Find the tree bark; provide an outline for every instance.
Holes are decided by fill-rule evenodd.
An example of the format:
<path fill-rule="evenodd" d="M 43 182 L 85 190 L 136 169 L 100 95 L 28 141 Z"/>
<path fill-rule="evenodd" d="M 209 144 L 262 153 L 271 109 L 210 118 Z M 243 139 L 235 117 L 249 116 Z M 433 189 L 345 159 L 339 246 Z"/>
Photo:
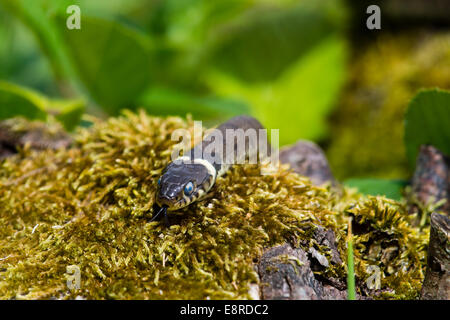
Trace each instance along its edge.
<path fill-rule="evenodd" d="M 424 204 L 436 203 L 443 199 L 448 200 L 439 209 L 449 216 L 450 212 L 450 205 L 449 201 L 450 189 L 450 159 L 436 148 L 430 145 L 422 145 L 417 159 L 415 172 L 411 184 L 413 193 L 417 199 L 419 201 Z M 417 213 L 418 209 L 416 205 L 412 205 L 410 208 L 410 213 Z"/>
<path fill-rule="evenodd" d="M 431 222 L 430 239 L 428 251 L 427 269 L 421 293 L 421 299 L 446 300 L 450 300 L 450 219 L 446 216 L 435 213 L 432 213 L 431 218 Z"/>
<path fill-rule="evenodd" d="M 41 150 L 46 149 L 56 149 L 69 147 L 73 142 L 71 138 L 63 129 L 56 125 L 50 126 L 43 122 L 31 121 L 19 118 L 13 118 L 0 122 L 0 159 L 14 155 L 18 152 L 18 148 L 22 148 L 26 145 L 29 145 L 31 149 Z M 20 121 L 20 127 L 18 124 Z"/>
<path fill-rule="evenodd" d="M 288 244 L 274 247 L 267 250 L 263 255 L 258 265 L 258 271 L 261 283 L 261 298 L 269 300 L 345 300 L 347 296 L 346 290 L 340 290 L 329 285 L 325 285 L 316 279 L 311 269 L 310 261 L 306 252 L 300 248 L 294 248 Z"/>

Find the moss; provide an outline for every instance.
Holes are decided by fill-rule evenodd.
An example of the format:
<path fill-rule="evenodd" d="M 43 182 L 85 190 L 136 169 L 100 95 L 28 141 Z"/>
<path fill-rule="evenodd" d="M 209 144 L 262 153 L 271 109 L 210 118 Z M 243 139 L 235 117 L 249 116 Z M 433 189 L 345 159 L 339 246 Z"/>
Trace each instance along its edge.
<path fill-rule="evenodd" d="M 374 197 L 370 197 L 361 201 L 349 204 L 344 211 L 354 217 L 352 228 L 355 235 L 354 239 L 355 257 L 355 272 L 361 282 L 365 282 L 373 274 L 367 267 L 374 266 L 379 267 L 382 292 L 376 293 L 375 297 L 382 298 L 392 297 L 398 299 L 412 299 L 418 297 L 424 275 L 424 266 L 426 262 L 426 251 L 429 238 L 429 229 L 422 230 L 412 227 L 412 222 L 405 205 L 390 200 Z"/>
<path fill-rule="evenodd" d="M 364 198 L 345 189 L 343 197 L 326 188 L 314 187 L 308 180 L 282 167 L 276 174 L 262 176 L 257 166 L 237 166 L 218 180 L 208 199 L 171 214 L 172 225 L 168 227 L 159 222 L 150 222 L 157 178 L 169 160 L 174 143 L 169 137 L 176 128 L 193 128 L 193 121 L 172 117 L 163 119 L 148 116 L 144 113 L 126 113 L 124 117 L 110 118 L 107 122 L 96 121 L 92 128 L 79 130 L 74 136 L 75 146 L 69 149 L 34 151 L 26 147 L 21 154 L 3 161 L 0 168 L 0 298 L 74 298 L 79 296 L 91 299 L 233 299 L 250 298 L 249 285 L 259 281 L 252 265 L 264 249 L 287 241 L 307 247 L 313 246 L 330 260 L 330 251 L 312 238 L 313 224 L 333 229 L 337 236 L 339 251 L 345 252 L 346 219 L 350 213 L 367 220 L 374 231 L 356 236 L 355 245 L 358 251 L 355 261 L 360 279 L 368 278 L 363 266 L 368 260 L 365 243 L 383 231 L 388 235 L 387 241 L 397 241 L 402 256 L 388 265 L 393 267 L 383 284 L 397 299 L 415 295 L 422 277 L 424 249 L 421 240 L 428 236 L 412 229 L 404 216 L 405 210 L 401 205 L 382 198 Z M 81 270 L 81 289 L 68 290 L 66 268 L 73 265 Z M 331 268 L 321 272 L 345 280 L 345 265 L 337 266 L 330 263 Z M 402 262 L 414 266 L 401 274 L 396 273 Z M 408 280 L 410 288 L 403 288 Z M 371 262 L 380 263 L 380 257 Z"/>
<path fill-rule="evenodd" d="M 333 137 L 327 150 L 327 156 L 333 171 L 339 179 L 366 176 L 392 178 L 409 178 L 408 165 L 405 153 L 403 138 L 404 126 L 403 128 L 404 114 L 409 101 L 419 89 L 428 87 L 450 88 L 450 32 L 432 34 L 420 32 L 393 35 L 385 35 L 363 50 L 359 47 L 352 63 L 349 82 L 331 122 L 331 136 Z"/>

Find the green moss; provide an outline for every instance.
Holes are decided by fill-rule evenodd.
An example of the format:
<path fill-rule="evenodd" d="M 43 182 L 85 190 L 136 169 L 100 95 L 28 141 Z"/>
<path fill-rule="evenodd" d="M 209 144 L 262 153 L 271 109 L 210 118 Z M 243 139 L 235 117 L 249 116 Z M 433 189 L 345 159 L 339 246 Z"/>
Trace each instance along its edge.
<path fill-rule="evenodd" d="M 106 122 L 97 121 L 91 129 L 81 129 L 75 135 L 76 146 L 67 150 L 35 152 L 27 148 L 19 155 L 2 162 L 0 168 L 0 298 L 73 298 L 80 296 L 91 299 L 231 299 L 250 298 L 249 285 L 259 281 L 252 265 L 264 249 L 288 241 L 308 247 L 313 246 L 330 260 L 330 252 L 312 238 L 313 224 L 333 229 L 337 235 L 339 250 L 345 253 L 346 220 L 349 214 L 364 217 L 375 231 L 355 236 L 357 276 L 362 280 L 368 276 L 362 266 L 369 260 L 364 243 L 381 232 L 388 232 L 388 241 L 398 241 L 401 258 L 390 264 L 394 269 L 390 279 L 384 279 L 383 288 L 391 290 L 396 299 L 415 295 L 422 277 L 424 249 L 421 240 L 428 236 L 412 229 L 404 216 L 406 211 L 402 205 L 380 198 L 364 198 L 345 189 L 343 197 L 325 188 L 313 187 L 308 180 L 282 167 L 277 174 L 261 176 L 258 166 L 237 166 L 218 180 L 209 198 L 170 215 L 173 224 L 168 228 L 161 222 L 150 222 L 157 178 L 169 160 L 174 143 L 169 137 L 176 128 L 192 128 L 192 121 L 173 117 L 162 119 L 140 114 L 126 113 L 124 117 L 112 118 Z M 79 267 L 81 274 L 81 289 L 70 291 L 66 285 L 66 267 L 73 265 Z M 331 267 L 322 273 L 345 280 L 345 265 L 335 266 L 330 263 Z M 409 263 L 413 268 L 395 276 L 401 262 Z M 390 208 L 386 214 L 378 214 L 385 206 Z M 404 281 L 409 281 L 411 288 L 404 288 Z M 374 264 L 382 260 L 375 258 Z"/>
<path fill-rule="evenodd" d="M 411 219 L 405 206 L 394 201 L 375 197 L 349 204 L 344 211 L 354 217 L 353 222 L 355 257 L 355 271 L 360 281 L 365 282 L 373 274 L 367 267 L 372 266 L 379 266 L 382 293 L 377 293 L 377 298 L 390 297 L 398 299 L 412 299 L 418 297 L 424 275 L 424 267 L 426 260 L 426 252 L 429 236 L 429 229 L 421 231 L 411 226 Z"/>

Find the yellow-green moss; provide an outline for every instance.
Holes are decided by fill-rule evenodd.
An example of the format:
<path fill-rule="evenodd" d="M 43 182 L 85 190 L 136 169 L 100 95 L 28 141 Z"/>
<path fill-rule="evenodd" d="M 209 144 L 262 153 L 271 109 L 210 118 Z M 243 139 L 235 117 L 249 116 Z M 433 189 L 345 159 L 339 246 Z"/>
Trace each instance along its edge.
<path fill-rule="evenodd" d="M 209 198 L 171 215 L 172 226 L 168 228 L 161 222 L 150 222 L 157 178 L 169 160 L 174 143 L 170 138 L 172 131 L 178 128 L 192 128 L 192 121 L 173 117 L 163 119 L 140 114 L 127 113 L 124 117 L 112 118 L 106 122 L 97 121 L 91 129 L 83 129 L 75 134 L 76 146 L 67 150 L 37 152 L 26 149 L 19 155 L 0 163 L 0 298 L 73 298 L 78 297 L 108 299 L 230 299 L 249 298 L 249 284 L 259 281 L 252 265 L 265 248 L 288 241 L 314 246 L 329 259 L 330 254 L 312 238 L 312 224 L 334 229 L 337 236 L 339 251 L 345 252 L 346 219 L 349 214 L 362 216 L 370 222 L 369 233 L 355 236 L 357 277 L 364 280 L 367 276 L 363 266 L 369 261 L 363 244 L 379 230 L 386 233 L 388 241 L 398 241 L 401 256 L 388 266 L 390 274 L 398 275 L 384 280 L 382 288 L 391 290 L 395 299 L 416 296 L 422 280 L 424 249 L 422 240 L 428 235 L 410 227 L 404 206 L 382 198 L 364 198 L 347 190 L 340 196 L 329 189 L 311 186 L 309 180 L 282 167 L 277 174 L 261 176 L 258 166 L 237 166 L 218 180 Z M 66 266 L 77 265 L 81 272 L 81 289 L 70 291 L 66 285 Z M 324 274 L 338 278 L 345 279 L 345 265 L 325 269 Z M 404 273 L 398 274 L 402 262 L 411 267 Z M 376 258 L 371 263 L 380 263 Z"/>
<path fill-rule="evenodd" d="M 376 296 L 377 298 L 390 297 L 401 299 L 412 299 L 418 297 L 424 275 L 423 269 L 426 259 L 426 251 L 429 235 L 429 230 L 421 232 L 411 226 L 407 210 L 402 204 L 385 199 L 373 197 L 349 204 L 344 211 L 354 217 L 353 222 L 355 261 L 355 272 L 360 281 L 367 281 L 368 277 L 374 274 L 374 270 L 368 270 L 369 265 L 379 267 L 381 285 L 386 291 Z"/>

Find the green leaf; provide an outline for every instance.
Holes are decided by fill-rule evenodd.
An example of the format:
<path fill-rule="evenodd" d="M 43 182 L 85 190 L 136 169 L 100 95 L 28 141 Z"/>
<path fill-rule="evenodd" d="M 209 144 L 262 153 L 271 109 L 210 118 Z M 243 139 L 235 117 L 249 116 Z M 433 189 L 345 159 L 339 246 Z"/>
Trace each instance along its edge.
<path fill-rule="evenodd" d="M 149 85 L 151 68 L 150 64 L 151 54 L 150 39 L 139 32 L 116 22 L 83 15 L 80 30 L 70 30 L 61 25 L 64 39 L 69 49 L 69 55 L 76 66 L 81 80 L 93 98 L 109 112 L 116 115 L 121 107 L 131 107 L 135 98 Z M 65 22 L 65 17 L 60 17 L 60 24 Z"/>
<path fill-rule="evenodd" d="M 408 107 L 405 117 L 405 135 L 404 135 L 406 150 L 408 159 L 411 165 L 415 165 L 420 145 L 427 144 L 432 145 L 444 153 L 450 156 L 450 91 L 435 89 L 429 90 L 422 90 L 412 99 Z"/>
<path fill-rule="evenodd" d="M 178 90 L 158 87 L 152 87 L 143 94 L 138 100 L 138 104 L 150 113 L 158 115 L 175 115 L 184 116 L 190 113 L 195 119 L 208 120 L 221 120 L 231 116 L 249 113 L 249 108 L 244 102 L 236 100 L 221 98 L 213 96 L 198 96 Z"/>
<path fill-rule="evenodd" d="M 83 114 L 84 114 L 86 105 L 85 101 L 82 99 L 75 99 L 73 100 L 56 100 L 50 101 L 50 104 L 47 110 L 48 112 L 52 112 L 57 120 L 63 124 L 67 131 L 72 131 L 79 124 Z"/>
<path fill-rule="evenodd" d="M 52 19 L 49 19 L 48 13 L 44 8 L 45 1 L 37 1 L 18 0 L 14 1 L 4 0 L 0 0 L 7 10 L 20 19 L 34 34 L 38 40 L 41 47 L 44 52 L 48 57 L 55 75 L 58 80 L 67 80 L 73 76 L 74 72 L 70 63 L 67 57 L 65 49 L 57 32 L 57 28 L 62 26 L 57 26 Z M 52 10 L 62 10 L 64 4 L 66 4 L 65 9 L 68 4 L 68 0 L 64 0 L 64 3 L 58 0 L 58 5 L 53 4 L 50 6 Z"/>
<path fill-rule="evenodd" d="M 347 241 L 347 264 L 348 268 L 347 277 L 347 299 L 350 300 L 356 300 L 355 281 L 354 263 L 353 244 L 351 239 L 351 235 L 350 235 L 348 240 Z"/>
<path fill-rule="evenodd" d="M 267 81 L 280 76 L 282 72 L 320 42 L 333 31 L 333 23 L 325 13 L 325 7 L 318 8 L 304 1 L 303 3 L 288 6 L 284 5 L 269 5 L 256 7 L 232 22 L 217 30 L 215 37 L 219 43 L 216 46 L 213 60 L 216 65 L 242 80 L 249 81 Z"/>
<path fill-rule="evenodd" d="M 52 100 L 30 89 L 6 82 L 0 80 L 0 119 L 5 119 L 18 116 L 22 116 L 32 120 L 40 120 L 45 121 L 50 113 L 53 116 L 63 124 L 67 130 L 72 130 L 78 124 L 85 109 L 85 102 L 82 100 Z"/>
<path fill-rule="evenodd" d="M 237 18 L 214 30 L 210 46 L 212 66 L 205 77 L 207 84 L 217 95 L 246 101 L 251 106 L 253 115 L 259 119 L 269 129 L 280 129 L 280 145 L 293 143 L 299 139 L 319 140 L 327 135 L 327 116 L 336 102 L 339 92 L 345 81 L 346 69 L 347 44 L 340 31 L 346 15 L 336 14 L 336 5 L 342 1 L 326 1 L 315 1 L 262 3 L 248 10 Z M 341 12 L 345 11 L 345 6 L 338 6 Z"/>
<path fill-rule="evenodd" d="M 359 189 L 357 190 L 364 194 L 376 196 L 379 195 L 396 200 L 400 200 L 402 197 L 402 189 L 407 185 L 407 181 L 401 180 L 391 180 L 368 178 L 364 178 L 359 179 L 355 178 L 356 179 L 349 179 L 344 182 L 346 186 Z"/>
<path fill-rule="evenodd" d="M 5 119 L 17 116 L 23 116 L 29 119 L 36 119 L 45 120 L 47 116 L 45 109 L 47 103 L 46 99 L 32 91 L 22 87 L 2 81 L 0 81 L 0 119 Z"/>
<path fill-rule="evenodd" d="M 244 100 L 251 105 L 253 114 L 269 129 L 280 129 L 280 144 L 290 144 L 301 138 L 305 139 L 316 140 L 323 137 L 327 133 L 326 118 L 334 104 L 345 79 L 346 44 L 340 36 L 334 35 L 323 40 L 309 52 L 300 58 L 274 81 L 257 84 L 244 82 L 234 77 L 219 71 L 211 72 L 208 76 L 208 84 L 217 95 Z"/>

